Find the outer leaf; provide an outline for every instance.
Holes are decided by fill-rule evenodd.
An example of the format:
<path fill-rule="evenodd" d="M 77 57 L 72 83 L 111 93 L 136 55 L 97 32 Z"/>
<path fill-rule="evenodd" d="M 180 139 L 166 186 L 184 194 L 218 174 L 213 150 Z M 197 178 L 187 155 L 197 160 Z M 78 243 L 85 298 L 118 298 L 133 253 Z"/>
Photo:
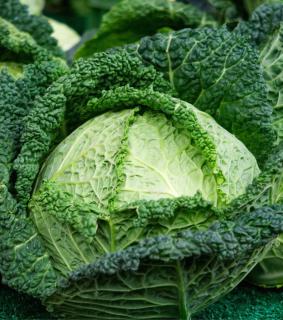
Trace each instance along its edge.
<path fill-rule="evenodd" d="M 230 212 L 234 214 L 242 210 L 249 212 L 255 208 L 259 208 L 266 205 L 272 205 L 277 203 L 282 204 L 283 200 L 282 182 L 283 176 L 282 174 L 283 170 L 283 146 L 281 142 L 271 155 L 267 162 L 265 167 L 260 175 L 247 190 L 247 192 L 236 200 L 229 209 Z M 271 249 L 267 253 L 264 258 L 255 268 L 248 277 L 249 281 L 260 286 L 267 287 L 280 287 L 283 285 L 282 266 L 282 234 L 275 241 Z"/>
<path fill-rule="evenodd" d="M 278 29 L 282 21 L 283 13 L 283 5 L 279 3 L 275 3 L 270 5 L 266 4 L 261 5 L 254 11 L 248 22 L 244 22 L 240 23 L 236 29 L 237 32 L 248 35 L 257 45 L 259 45 L 267 40 L 270 35 L 277 29 Z"/>
<path fill-rule="evenodd" d="M 262 163 L 270 151 L 270 145 L 275 138 L 271 123 L 271 117 L 272 109 L 268 102 L 266 85 L 259 65 L 254 61 L 258 61 L 257 51 L 240 35 L 228 32 L 224 27 L 218 30 L 204 29 L 191 30 L 187 29 L 167 34 L 159 34 L 155 36 L 143 38 L 137 47 L 128 47 L 128 50 L 135 50 L 144 61 L 154 66 L 157 70 L 162 72 L 182 99 L 194 104 L 198 108 L 211 114 L 218 122 L 242 141 L 257 158 Z M 261 141 L 260 146 L 257 141 Z"/>
<path fill-rule="evenodd" d="M 242 22 L 237 29 L 237 32 L 250 35 L 251 39 L 258 47 L 260 51 L 260 61 L 264 71 L 264 77 L 266 81 L 268 90 L 268 96 L 270 104 L 273 106 L 273 124 L 278 136 L 277 142 L 281 141 L 283 137 L 283 116 L 282 109 L 283 105 L 282 100 L 283 93 L 282 89 L 283 77 L 282 67 L 283 63 L 283 56 L 282 52 L 283 44 L 283 4 L 279 4 L 267 5 L 263 5 L 256 9 L 248 22 Z"/>
<path fill-rule="evenodd" d="M 283 202 L 283 147 L 282 142 L 271 156 L 267 163 L 268 164 L 263 172 L 250 188 L 245 196 L 243 196 L 244 200 L 242 203 L 249 211 L 252 208 L 257 208 L 263 205 L 282 204 Z M 283 266 L 282 247 L 283 249 L 282 240 L 282 235 L 277 238 L 272 247 L 267 253 L 262 261 L 260 262 L 249 276 L 248 280 L 255 284 L 265 287 L 282 287 L 283 283 Z M 241 197 L 237 200 L 241 203 Z"/>
<path fill-rule="evenodd" d="M 232 205 L 229 209 L 230 212 L 234 212 L 234 214 L 239 210 L 245 210 L 248 212 L 255 208 L 259 208 L 266 205 L 272 205 L 277 203 L 281 203 L 282 197 L 282 186 L 281 186 L 283 166 L 283 145 L 281 142 L 271 154 L 267 161 L 265 166 L 260 174 L 247 189 L 246 193 L 242 196 L 238 197 L 235 201 L 233 201 Z"/>
<path fill-rule="evenodd" d="M 282 25 L 276 31 L 271 34 L 265 43 L 260 46 L 261 53 L 260 57 L 261 63 L 264 69 L 264 76 L 267 82 L 268 88 L 268 96 L 274 110 L 273 115 L 273 125 L 278 135 L 278 142 L 282 141 L 283 137 L 283 91 L 282 87 L 283 81 L 283 73 L 282 69 L 283 65 L 283 56 L 282 52 L 283 48 L 283 18 L 282 21 Z"/>
<path fill-rule="evenodd" d="M 236 285 L 257 260 L 255 256 L 259 256 L 261 249 L 254 251 L 253 262 L 248 263 L 249 252 L 258 248 L 272 238 L 272 233 L 283 229 L 282 217 L 271 214 L 282 210 L 266 208 L 239 218 L 233 222 L 217 223 L 206 231 L 191 232 L 185 231 L 176 236 L 161 236 L 147 239 L 128 249 L 108 255 L 93 263 L 82 267 L 70 274 L 69 280 L 61 283 L 62 289 L 45 301 L 49 309 L 66 314 L 72 319 L 81 318 L 87 318 L 88 310 L 92 310 L 94 319 L 188 319 L 193 314 Z M 262 233 L 258 233 L 258 226 L 262 227 Z M 82 298 L 85 303 L 81 304 Z"/>
<path fill-rule="evenodd" d="M 0 149 L 2 170 L 3 175 L 1 181 L 7 186 L 9 182 L 12 163 L 19 149 L 19 141 L 23 126 L 23 117 L 29 113 L 33 106 L 33 101 L 37 95 L 41 94 L 45 91 L 46 87 L 61 75 L 66 72 L 67 67 L 61 59 L 55 58 L 42 48 L 38 46 L 29 34 L 22 33 L 11 24 L 0 18 L 0 40 L 2 67 L 0 74 L 1 97 L 0 101 L 1 107 L 0 119 L 1 143 Z M 9 73 L 10 67 L 9 63 L 11 58 L 17 61 L 18 72 L 17 81 Z"/>
<path fill-rule="evenodd" d="M 2 166 L 1 175 L 1 182 L 8 186 L 12 167 L 12 163 L 19 149 L 19 141 L 23 126 L 22 120 L 24 116 L 28 114 L 33 105 L 33 101 L 37 95 L 42 94 L 45 90 L 47 86 L 61 75 L 66 72 L 66 66 L 64 62 L 57 58 L 53 58 L 47 51 L 37 45 L 35 41 L 27 34 L 21 32 L 11 24 L 0 18 L 0 40 L 2 67 L 0 74 L 1 97 L 0 102 L 1 106 L 0 121 L 1 142 L 0 151 L 1 156 L 0 165 Z M 16 60 L 17 74 L 18 80 L 13 79 L 13 73 L 9 75 L 11 68 L 10 59 Z"/>
<path fill-rule="evenodd" d="M 23 118 L 32 110 L 34 101 L 37 95 L 43 94 L 47 86 L 68 70 L 65 64 L 60 58 L 55 58 L 46 50 L 40 47 L 28 33 L 21 32 L 13 25 L 0 17 L 0 42 L 1 52 L 0 59 L 1 63 L 0 80 L 0 200 L 0 270 L 2 277 L 2 281 L 15 288 L 41 297 L 53 293 L 57 279 L 46 252 L 32 223 L 25 215 L 26 207 L 19 207 L 14 195 L 14 187 L 13 162 L 20 149 L 20 139 L 23 128 Z M 16 74 L 11 70 L 11 66 L 16 66 Z"/>
<path fill-rule="evenodd" d="M 259 261 L 259 262 L 254 269 L 249 275 L 250 276 L 246 279 L 250 282 L 261 287 L 268 288 L 282 288 L 283 284 L 283 273 L 282 269 L 283 253 L 283 249 L 282 234 L 277 237 L 269 251 L 264 255 L 263 259 Z"/>
<path fill-rule="evenodd" d="M 49 256 L 44 247 L 39 236 L 30 219 L 23 215 L 19 215 L 18 207 L 16 202 L 3 184 L 0 182 L 0 248 L 1 252 L 0 257 L 0 270 L 2 278 L 2 282 L 22 292 L 25 292 L 34 296 L 42 298 L 51 294 L 55 291 L 57 283 L 57 277 L 51 264 Z"/>
<path fill-rule="evenodd" d="M 282 5 L 282 0 L 243 0 L 245 8 L 249 15 L 252 15 L 253 11 L 258 7 L 263 4 L 268 4 L 281 3 Z"/>
<path fill-rule="evenodd" d="M 86 57 L 92 55 L 93 53 L 103 51 L 107 49 L 129 43 L 133 43 L 137 41 L 142 37 L 146 35 L 152 35 L 162 28 L 180 29 L 186 27 L 195 27 L 207 25 L 213 25 L 217 23 L 204 12 L 190 4 L 179 3 L 171 0 L 122 0 L 112 7 L 110 11 L 103 17 L 102 23 L 98 32 L 93 39 L 85 43 L 83 47 L 77 52 L 77 57 Z"/>

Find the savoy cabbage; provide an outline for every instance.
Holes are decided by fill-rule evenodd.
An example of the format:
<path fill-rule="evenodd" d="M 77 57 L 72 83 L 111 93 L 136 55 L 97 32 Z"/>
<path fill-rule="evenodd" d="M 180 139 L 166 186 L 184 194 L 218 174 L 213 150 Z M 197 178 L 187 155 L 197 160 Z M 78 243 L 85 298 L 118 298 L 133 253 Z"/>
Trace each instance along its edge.
<path fill-rule="evenodd" d="M 0 270 L 3 282 L 16 289 L 41 299 L 48 309 L 71 319 L 188 319 L 235 287 L 268 252 L 274 253 L 276 238 L 283 230 L 283 210 L 281 199 L 283 158 L 280 140 L 281 120 L 280 56 L 282 8 L 279 4 L 259 7 L 248 21 L 240 22 L 234 30 L 230 25 L 217 27 L 220 22 L 214 15 L 204 15 L 200 9 L 173 1 L 131 2 L 123 0 L 104 19 L 96 38 L 83 47 L 88 58 L 77 59 L 69 68 L 60 57 L 60 50 L 47 31 L 45 44 L 33 28 L 14 23 L 9 14 L 0 20 L 1 71 L 0 152 Z M 124 42 L 124 31 L 129 29 L 127 11 L 133 12 L 134 23 Z M 136 5 L 146 8 L 137 15 L 130 9 Z M 208 1 L 213 7 L 218 8 L 220 1 Z M 233 8 L 230 1 L 224 1 L 226 10 Z M 150 32 L 140 32 L 143 22 Z M 108 40 L 114 37 L 117 41 L 110 46 Z M 223 20 L 233 17 L 223 12 Z M 17 3 L 15 12 L 22 7 Z M 163 32 L 152 35 L 161 28 Z M 185 27 L 194 28 L 173 31 Z M 22 12 L 31 19 L 26 10 Z"/>
<path fill-rule="evenodd" d="M 283 227 L 280 207 L 268 207 L 248 212 L 240 206 L 245 202 L 241 197 L 255 197 L 265 186 L 265 170 L 261 175 L 255 158 L 242 142 L 216 123 L 212 117 L 186 102 L 175 97 L 170 84 L 151 66 L 146 66 L 141 59 L 125 50 L 98 54 L 92 58 L 76 62 L 67 75 L 54 82 L 36 102 L 34 107 L 25 119 L 25 127 L 21 140 L 21 151 L 14 163 L 17 179 L 13 193 L 4 188 L 1 226 L 2 257 L 1 270 L 6 283 L 43 300 L 49 310 L 75 318 L 88 317 L 90 307 L 94 319 L 148 318 L 165 319 L 186 319 L 230 290 L 253 268 L 266 251 L 266 246 Z M 63 130 L 72 133 L 55 148 Z M 18 263 L 23 256 L 28 256 L 27 260 Z M 49 153 L 40 171 L 41 164 Z"/>

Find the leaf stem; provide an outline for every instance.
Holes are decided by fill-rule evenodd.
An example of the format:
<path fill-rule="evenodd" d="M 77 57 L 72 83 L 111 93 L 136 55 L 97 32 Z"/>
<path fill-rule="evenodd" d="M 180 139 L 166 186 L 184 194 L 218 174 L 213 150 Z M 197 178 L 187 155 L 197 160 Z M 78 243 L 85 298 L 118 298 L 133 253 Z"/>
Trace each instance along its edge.
<path fill-rule="evenodd" d="M 179 300 L 179 319 L 182 320 L 190 320 L 191 318 L 191 316 L 188 310 L 187 299 L 186 288 L 184 278 L 184 276 L 182 268 L 181 263 L 180 261 L 177 261 L 176 265 L 176 269 L 178 278 L 178 282 Z"/>

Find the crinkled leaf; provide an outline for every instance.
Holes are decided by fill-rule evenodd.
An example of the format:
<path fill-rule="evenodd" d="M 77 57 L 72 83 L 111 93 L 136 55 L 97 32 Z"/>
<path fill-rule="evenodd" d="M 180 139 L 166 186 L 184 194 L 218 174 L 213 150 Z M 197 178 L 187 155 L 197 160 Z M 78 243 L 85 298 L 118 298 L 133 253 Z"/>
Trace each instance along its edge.
<path fill-rule="evenodd" d="M 0 59 L 1 63 L 0 74 L 1 99 L 0 100 L 1 107 L 0 120 L 0 135 L 1 143 L 0 148 L 1 182 L 7 186 L 9 185 L 12 163 L 20 148 L 20 138 L 23 128 L 23 119 L 30 111 L 33 107 L 33 101 L 37 95 L 43 94 L 46 88 L 50 84 L 60 76 L 66 72 L 67 68 L 64 62 L 60 58 L 55 58 L 48 52 L 44 49 L 38 46 L 31 36 L 18 30 L 15 26 L 0 17 L 0 44 L 1 50 Z M 16 66 L 13 65 L 14 61 L 16 62 Z"/>
<path fill-rule="evenodd" d="M 236 207 L 241 208 L 241 207 L 248 211 L 253 210 L 253 208 L 259 208 L 264 205 L 283 204 L 283 146 L 282 141 L 270 157 L 261 175 L 257 178 L 244 196 L 239 198 L 236 202 Z M 283 284 L 283 278 L 282 271 L 283 261 L 282 250 L 283 246 L 282 241 L 282 234 L 275 241 L 272 247 L 251 273 L 248 278 L 248 280 L 257 285 L 265 287 L 281 287 Z"/>
<path fill-rule="evenodd" d="M 61 288 L 52 296 L 45 301 L 49 309 L 66 314 L 73 318 L 85 316 L 89 307 L 93 310 L 96 319 L 186 319 L 228 291 L 240 281 L 246 272 L 250 270 L 262 254 L 262 245 L 273 239 L 273 232 L 281 231 L 283 227 L 281 214 L 274 214 L 283 211 L 279 208 L 266 208 L 238 218 L 236 221 L 217 223 L 205 231 L 185 231 L 175 236 L 162 236 L 146 239 L 125 250 L 106 255 L 97 261 L 82 267 L 70 274 L 68 280 L 61 283 Z M 84 305 L 80 303 L 84 298 Z M 71 310 L 70 306 L 77 306 Z"/>
<path fill-rule="evenodd" d="M 282 67 L 283 63 L 283 56 L 282 52 L 283 44 L 283 4 L 279 4 L 267 5 L 263 5 L 256 9 L 248 22 L 242 22 L 235 31 L 249 35 L 251 39 L 258 47 L 260 52 L 260 62 L 263 68 L 265 81 L 267 85 L 269 102 L 273 107 L 272 122 L 278 136 L 277 142 L 281 141 L 283 137 L 283 114 L 282 110 L 283 106 L 283 93 L 282 89 L 283 77 Z"/>
<path fill-rule="evenodd" d="M 273 4 L 264 4 L 258 7 L 252 14 L 248 21 L 243 21 L 237 26 L 236 30 L 237 32 L 250 37 L 252 41 L 259 45 L 267 40 L 270 35 L 277 29 L 279 28 L 283 18 L 283 7 L 282 3 L 275 3 Z"/>
<path fill-rule="evenodd" d="M 22 148 L 21 153 L 15 163 L 18 179 L 16 186 L 20 200 L 25 204 L 30 197 L 34 180 L 39 170 L 41 162 L 48 153 L 58 133 L 64 124 L 64 115 L 66 110 L 66 121 L 70 130 L 82 123 L 86 119 L 79 115 L 80 110 L 85 106 L 90 98 L 94 96 L 100 97 L 104 89 L 105 90 L 129 84 L 134 87 L 141 88 L 152 87 L 162 92 L 171 92 L 169 84 L 151 67 L 145 67 L 143 63 L 136 57 L 125 52 L 111 55 L 103 53 L 96 55 L 94 58 L 86 60 L 79 60 L 73 67 L 68 77 L 62 78 L 56 82 L 48 89 L 44 99 L 37 99 L 35 108 L 26 119 L 26 124 L 22 139 Z M 30 154 L 30 150 L 33 150 L 33 155 Z"/>
<path fill-rule="evenodd" d="M 27 6 L 22 4 L 19 0 L 10 0 L 8 1 L 4 0 L 0 0 L 0 17 L 4 18 L 4 19 L 9 21 L 13 24 L 20 30 L 30 34 L 40 46 L 44 47 L 49 50 L 55 55 L 62 56 L 63 54 L 61 50 L 57 45 L 57 41 L 51 37 L 52 29 L 45 17 L 31 15 Z"/>
<path fill-rule="evenodd" d="M 128 50 L 137 52 L 144 62 L 154 66 L 158 71 L 162 72 L 182 99 L 191 103 L 200 109 L 212 115 L 216 121 L 242 141 L 257 158 L 261 162 L 266 159 L 275 137 L 271 122 L 272 107 L 268 102 L 266 84 L 264 80 L 260 66 L 255 62 L 259 60 L 257 50 L 250 45 L 245 38 L 237 33 L 231 33 L 224 28 L 216 30 L 208 29 L 199 29 L 195 30 L 187 29 L 167 34 L 160 34 L 142 39 L 137 47 L 129 46 Z"/>
<path fill-rule="evenodd" d="M 20 291 L 42 298 L 51 294 L 55 291 L 57 283 L 57 276 L 50 262 L 49 256 L 42 243 L 39 235 L 31 220 L 23 214 L 19 214 L 17 203 L 8 190 L 7 187 L 0 183 L 0 248 L 1 252 L 0 257 L 0 271 L 2 278 L 2 282 Z"/>
<path fill-rule="evenodd" d="M 282 141 L 283 137 L 283 91 L 282 87 L 283 83 L 283 73 L 282 69 L 283 65 L 283 18 L 282 23 L 279 28 L 270 35 L 265 43 L 261 44 L 260 47 L 261 52 L 260 56 L 260 60 L 264 70 L 264 77 L 265 77 L 268 89 L 268 96 L 270 103 L 273 107 L 273 125 L 277 133 L 278 137 L 278 142 Z"/>
<path fill-rule="evenodd" d="M 26 217 L 26 207 L 18 206 L 15 196 L 13 162 L 20 150 L 21 146 L 20 140 L 23 129 L 24 117 L 34 108 L 34 101 L 37 96 L 43 94 L 50 84 L 67 71 L 66 63 L 59 58 L 55 58 L 45 49 L 39 46 L 28 33 L 22 32 L 9 22 L 0 17 L 0 44 L 1 50 L 0 59 L 1 63 L 0 80 L 0 168 L 0 253 L 0 271 L 3 282 L 19 290 L 41 297 L 53 292 L 56 285 L 57 277 L 50 263 L 48 255 L 31 220 Z"/>

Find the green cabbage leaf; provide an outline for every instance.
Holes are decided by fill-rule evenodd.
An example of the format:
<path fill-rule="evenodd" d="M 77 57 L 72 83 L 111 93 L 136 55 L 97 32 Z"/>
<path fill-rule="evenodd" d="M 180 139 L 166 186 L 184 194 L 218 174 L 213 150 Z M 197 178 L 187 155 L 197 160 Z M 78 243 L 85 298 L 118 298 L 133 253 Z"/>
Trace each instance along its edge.
<path fill-rule="evenodd" d="M 277 133 L 277 143 L 282 142 L 283 134 L 282 94 L 282 83 L 283 79 L 282 72 L 283 57 L 282 53 L 283 41 L 283 4 L 278 3 L 276 4 L 259 6 L 253 13 L 249 21 L 247 22 L 243 22 L 237 27 L 236 32 L 243 34 L 248 35 L 253 43 L 257 46 L 260 52 L 260 57 L 259 57 L 264 73 L 263 73 L 267 86 L 269 103 L 273 106 L 273 111 L 272 120 L 273 126 Z"/>
<path fill-rule="evenodd" d="M 191 27 L 212 26 L 217 24 L 213 17 L 190 4 L 186 4 L 170 0 L 123 0 L 114 5 L 110 11 L 103 16 L 102 22 L 98 31 L 94 38 L 86 42 L 77 52 L 76 57 L 86 57 L 96 52 L 106 51 L 106 49 L 139 41 L 143 36 L 150 35 L 154 35 L 157 31 L 161 29 L 165 32 L 171 29 L 177 30 L 187 27 Z"/>

